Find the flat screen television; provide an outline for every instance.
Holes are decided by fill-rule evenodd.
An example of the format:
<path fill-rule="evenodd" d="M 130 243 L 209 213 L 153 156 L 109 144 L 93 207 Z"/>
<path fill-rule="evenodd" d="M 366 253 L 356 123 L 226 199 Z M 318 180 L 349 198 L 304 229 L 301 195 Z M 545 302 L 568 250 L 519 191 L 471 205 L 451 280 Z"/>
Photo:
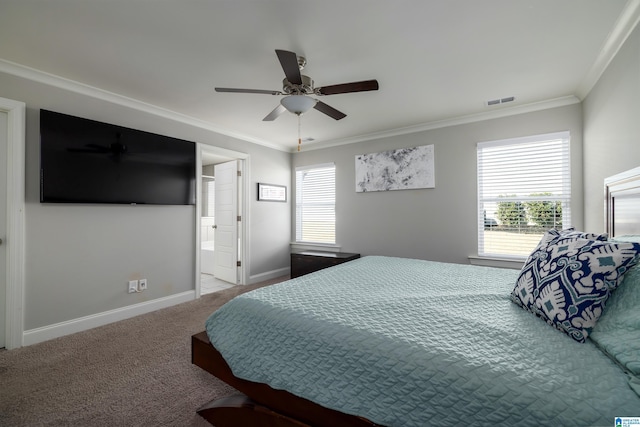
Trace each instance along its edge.
<path fill-rule="evenodd" d="M 177 205 L 195 205 L 195 182 L 196 160 L 195 143 L 183 140 L 45 110 L 40 110 L 40 201 L 44 203 L 91 203 Z"/>

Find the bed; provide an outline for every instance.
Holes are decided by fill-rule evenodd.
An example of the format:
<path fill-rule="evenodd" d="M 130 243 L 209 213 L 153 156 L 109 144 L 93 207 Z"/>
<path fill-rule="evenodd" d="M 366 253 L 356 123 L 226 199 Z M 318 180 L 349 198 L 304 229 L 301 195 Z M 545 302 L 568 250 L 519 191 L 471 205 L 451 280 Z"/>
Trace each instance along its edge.
<path fill-rule="evenodd" d="M 479 425 L 558 426 L 612 425 L 615 417 L 640 417 L 640 273 L 637 237 L 640 223 L 640 168 L 605 180 L 607 237 L 569 230 L 548 232 L 521 271 L 388 257 L 369 256 L 241 295 L 213 313 L 206 323 L 206 330 L 192 337 L 192 362 L 226 382 L 242 393 L 204 405 L 198 413 L 215 426 L 414 426 Z M 580 249 L 571 266 L 581 257 L 615 249 L 616 253 L 595 265 L 589 257 L 583 263 L 589 274 L 577 279 L 576 292 L 585 292 L 585 278 L 595 278 L 590 296 L 546 292 L 558 282 L 551 282 L 575 246 Z M 575 298 L 579 313 L 565 312 L 558 302 Z M 549 286 L 533 291 L 536 279 Z M 538 293 L 529 301 L 527 291 Z"/>

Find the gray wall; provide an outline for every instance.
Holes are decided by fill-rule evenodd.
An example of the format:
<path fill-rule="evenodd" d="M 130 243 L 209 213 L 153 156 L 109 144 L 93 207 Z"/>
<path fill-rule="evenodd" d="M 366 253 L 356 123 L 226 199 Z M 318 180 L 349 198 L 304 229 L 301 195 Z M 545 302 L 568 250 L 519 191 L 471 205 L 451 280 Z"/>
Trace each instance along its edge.
<path fill-rule="evenodd" d="M 587 230 L 596 232 L 604 231 L 604 191 L 603 180 L 607 177 L 640 166 L 640 27 L 635 29 L 601 77 L 583 103 L 584 140 L 585 226 Z"/>
<path fill-rule="evenodd" d="M 571 134 L 573 221 L 575 226 L 582 227 L 582 124 L 580 103 L 572 105 L 507 117 L 425 131 L 417 133 L 316 150 L 307 150 L 293 155 L 293 167 L 328 162 L 336 162 L 336 238 L 343 251 L 370 254 L 408 257 L 458 263 L 468 263 L 468 256 L 477 254 L 477 216 L 476 142 L 488 141 L 568 130 Z M 359 193 L 355 193 L 355 155 L 429 144 L 435 144 L 435 189 Z M 291 234 L 295 236 L 295 223 Z"/>
<path fill-rule="evenodd" d="M 337 238 L 342 250 L 466 263 L 468 256 L 477 253 L 475 142 L 566 130 L 572 133 L 573 225 L 591 231 L 603 230 L 603 178 L 640 165 L 640 121 L 636 118 L 640 107 L 640 30 L 636 29 L 583 103 L 553 109 L 342 146 L 291 154 L 281 152 L 72 92 L 0 73 L 0 91 L 4 97 L 27 103 L 26 225 L 27 243 L 25 306 L 25 329 L 31 329 L 193 289 L 195 249 L 195 214 L 192 207 L 157 207 L 41 205 L 38 201 L 38 109 L 44 108 L 176 137 L 251 154 L 251 173 L 250 275 L 255 277 L 288 267 L 288 243 L 295 228 L 291 221 L 293 194 L 291 166 L 335 162 L 337 167 Z M 436 188 L 378 193 L 355 193 L 354 155 L 427 144 L 435 144 Z M 256 202 L 255 182 L 290 183 L 288 204 Z M 148 277 L 151 288 L 143 294 L 129 295 L 124 292 L 126 280 L 137 275 Z"/>
<path fill-rule="evenodd" d="M 290 205 L 256 203 L 255 182 L 288 183 L 291 179 L 290 154 L 242 141 L 206 130 L 74 92 L 0 73 L 0 92 L 3 97 L 25 102 L 27 106 L 26 155 L 26 252 L 25 331 L 191 290 L 195 288 L 195 206 L 142 206 L 39 204 L 39 109 L 42 108 L 220 147 L 249 154 L 251 187 L 250 260 L 250 275 L 254 276 L 289 267 Z M 150 289 L 140 294 L 127 294 L 126 281 L 146 276 Z"/>
<path fill-rule="evenodd" d="M 288 269 L 290 265 L 290 246 L 291 202 L 289 181 L 291 181 L 291 154 L 268 149 L 260 146 L 256 146 L 252 149 L 251 172 L 251 228 L 251 276 L 258 276 L 256 280 L 261 280 L 260 275 L 278 269 Z M 287 186 L 287 203 L 278 202 L 257 201 L 257 182 Z"/>

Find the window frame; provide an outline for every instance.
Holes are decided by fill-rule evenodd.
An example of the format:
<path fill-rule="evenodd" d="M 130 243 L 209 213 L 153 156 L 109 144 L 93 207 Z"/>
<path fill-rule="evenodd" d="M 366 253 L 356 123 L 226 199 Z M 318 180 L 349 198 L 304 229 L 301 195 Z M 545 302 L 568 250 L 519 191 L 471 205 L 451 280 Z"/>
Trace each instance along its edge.
<path fill-rule="evenodd" d="M 336 225 L 336 167 L 334 162 L 295 167 L 295 243 L 303 245 L 320 246 L 337 246 Z M 299 173 L 323 169 L 333 169 L 333 199 L 332 203 L 318 202 L 305 203 L 302 196 L 304 189 L 300 187 Z M 333 236 L 333 241 L 311 240 L 303 240 L 303 226 L 304 222 L 302 208 L 315 205 L 330 206 L 332 213 L 331 221 L 334 227 L 329 231 Z"/>
<path fill-rule="evenodd" d="M 559 141 L 560 145 L 558 149 L 562 152 L 561 163 L 556 172 L 560 176 L 560 195 L 556 194 L 545 197 L 541 200 L 555 203 L 560 202 L 562 207 L 562 228 L 571 227 L 572 218 L 571 207 L 572 192 L 571 173 L 571 147 L 569 130 L 551 133 L 504 139 L 477 143 L 476 151 L 477 161 L 477 231 L 478 235 L 477 248 L 478 254 L 476 259 L 488 259 L 522 261 L 528 256 L 517 252 L 529 250 L 528 246 L 521 246 L 510 252 L 504 252 L 488 251 L 485 244 L 486 235 L 485 208 L 486 203 L 499 203 L 495 197 L 488 197 L 483 194 L 483 173 L 486 169 L 486 165 L 482 163 L 482 150 L 499 147 L 514 147 L 519 146 L 523 147 L 528 144 L 551 142 Z M 541 197 L 532 197 L 533 192 L 543 193 L 544 187 L 539 190 L 531 192 L 527 196 L 517 195 L 503 201 L 515 201 L 523 203 L 534 200 L 540 201 Z M 529 249 L 534 250 L 534 246 Z M 517 155 L 512 154 L 513 158 Z"/>

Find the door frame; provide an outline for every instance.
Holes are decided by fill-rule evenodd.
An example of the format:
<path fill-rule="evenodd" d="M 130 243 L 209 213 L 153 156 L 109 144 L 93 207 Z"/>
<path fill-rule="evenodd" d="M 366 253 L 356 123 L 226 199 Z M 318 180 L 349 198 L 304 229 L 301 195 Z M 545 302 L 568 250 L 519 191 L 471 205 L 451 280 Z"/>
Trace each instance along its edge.
<path fill-rule="evenodd" d="M 195 286 L 196 298 L 199 298 L 201 294 L 201 253 L 200 249 L 201 229 L 201 214 L 202 208 L 201 204 L 202 180 L 202 152 L 205 151 L 228 158 L 228 160 L 238 160 L 239 164 L 239 169 L 242 174 L 241 194 L 238 200 L 240 205 L 239 207 L 242 217 L 240 224 L 240 231 L 242 238 L 240 253 L 241 264 L 239 274 L 238 283 L 245 286 L 249 277 L 250 253 L 249 247 L 250 237 L 250 196 L 251 192 L 250 185 L 250 154 L 240 152 L 202 143 L 197 143 L 196 148 L 196 208 L 195 215 L 196 219 L 195 242 L 195 274 L 196 282 Z"/>
<path fill-rule="evenodd" d="M 6 282 L 6 328 L 5 346 L 8 350 L 23 346 L 24 318 L 25 254 L 25 145 L 26 103 L 0 98 L 0 111 L 7 113 L 7 198 L 6 202 L 7 214 L 7 227 L 6 250 L 7 261 Z"/>

